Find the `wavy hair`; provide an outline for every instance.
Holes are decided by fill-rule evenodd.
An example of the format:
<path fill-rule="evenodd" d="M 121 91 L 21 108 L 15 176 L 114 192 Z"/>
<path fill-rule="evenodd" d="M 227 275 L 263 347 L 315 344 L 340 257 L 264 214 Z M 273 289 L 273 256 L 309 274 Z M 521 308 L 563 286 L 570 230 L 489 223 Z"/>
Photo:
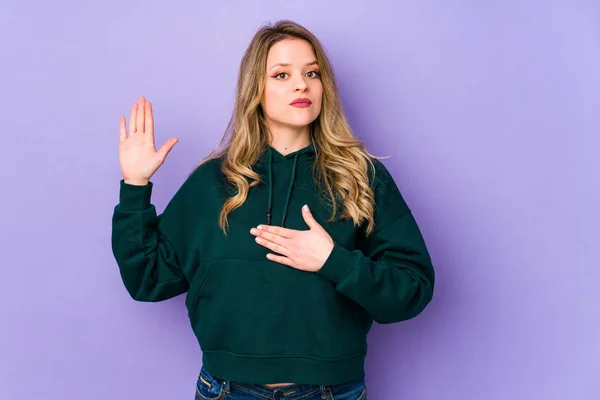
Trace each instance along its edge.
<path fill-rule="evenodd" d="M 285 39 L 301 39 L 311 44 L 319 66 L 323 89 L 322 106 L 319 116 L 312 122 L 310 132 L 312 141 L 316 146 L 316 160 L 312 171 L 320 191 L 326 193 L 332 207 L 332 213 L 328 222 L 335 221 L 340 202 L 342 210 L 340 218 L 351 218 L 356 226 L 366 223 L 366 234 L 370 235 L 374 228 L 374 194 L 369 184 L 369 165 L 375 172 L 375 167 L 371 158 L 379 158 L 368 153 L 362 142 L 354 136 L 342 109 L 334 73 L 324 49 L 316 37 L 304 27 L 292 21 L 282 20 L 272 25 L 265 25 L 256 32 L 242 58 L 238 75 L 234 109 L 222 139 L 212 152 L 203 159 L 197 167 L 212 159 L 222 159 L 221 169 L 227 180 L 237 189 L 237 193 L 225 201 L 219 216 L 219 224 L 226 236 L 228 227 L 228 214 L 243 204 L 247 198 L 250 189 L 264 181 L 252 168 L 259 156 L 269 145 L 269 132 L 261 105 L 261 99 L 265 86 L 266 61 L 269 50 L 275 43 Z"/>

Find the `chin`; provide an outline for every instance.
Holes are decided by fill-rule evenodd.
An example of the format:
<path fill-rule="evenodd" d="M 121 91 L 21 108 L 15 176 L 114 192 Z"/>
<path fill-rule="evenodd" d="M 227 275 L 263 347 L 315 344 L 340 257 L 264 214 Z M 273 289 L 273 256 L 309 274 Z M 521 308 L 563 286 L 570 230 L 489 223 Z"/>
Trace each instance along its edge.
<path fill-rule="evenodd" d="M 314 115 L 310 115 L 307 113 L 303 115 L 285 115 L 275 119 L 272 115 L 266 118 L 271 122 L 278 126 L 287 127 L 295 129 L 306 127 L 312 123 L 318 118 L 319 114 Z"/>
<path fill-rule="evenodd" d="M 318 118 L 318 114 L 314 116 L 309 116 L 301 118 L 292 118 L 282 121 L 282 123 L 289 126 L 298 127 L 303 127 L 309 125 L 313 122 Z"/>

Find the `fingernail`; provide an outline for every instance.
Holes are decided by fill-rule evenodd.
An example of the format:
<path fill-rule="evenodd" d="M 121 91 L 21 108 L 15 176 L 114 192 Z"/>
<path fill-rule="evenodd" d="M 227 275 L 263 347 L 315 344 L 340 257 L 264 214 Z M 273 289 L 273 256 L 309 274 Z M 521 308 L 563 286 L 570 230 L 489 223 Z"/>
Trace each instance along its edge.
<path fill-rule="evenodd" d="M 305 212 L 309 212 L 309 209 L 307 205 L 304 205 L 303 207 L 303 211 Z"/>
<path fill-rule="evenodd" d="M 262 224 L 261 226 L 260 224 L 257 228 L 262 230 L 263 228 Z"/>

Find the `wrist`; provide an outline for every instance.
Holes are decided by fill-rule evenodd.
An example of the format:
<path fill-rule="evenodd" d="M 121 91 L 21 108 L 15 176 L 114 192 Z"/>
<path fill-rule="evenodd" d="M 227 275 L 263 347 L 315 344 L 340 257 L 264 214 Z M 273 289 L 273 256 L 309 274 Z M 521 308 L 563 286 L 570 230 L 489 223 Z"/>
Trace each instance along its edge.
<path fill-rule="evenodd" d="M 148 184 L 149 182 L 149 180 L 145 179 L 124 179 L 124 183 L 131 185 L 140 186 L 144 186 Z"/>

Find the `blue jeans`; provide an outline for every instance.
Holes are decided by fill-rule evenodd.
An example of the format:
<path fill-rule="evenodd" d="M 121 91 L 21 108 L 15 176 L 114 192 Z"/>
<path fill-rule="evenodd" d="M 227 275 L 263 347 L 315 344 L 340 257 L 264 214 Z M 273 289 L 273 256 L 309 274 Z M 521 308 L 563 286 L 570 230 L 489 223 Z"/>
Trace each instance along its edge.
<path fill-rule="evenodd" d="M 259 384 L 244 384 L 231 381 L 226 381 L 210 374 L 203 366 L 200 372 L 197 383 L 195 400 L 251 400 L 255 399 L 268 400 L 346 400 L 367 400 L 367 389 L 364 379 L 351 381 L 331 386 L 304 384 L 297 384 L 276 388 L 272 388 Z"/>

